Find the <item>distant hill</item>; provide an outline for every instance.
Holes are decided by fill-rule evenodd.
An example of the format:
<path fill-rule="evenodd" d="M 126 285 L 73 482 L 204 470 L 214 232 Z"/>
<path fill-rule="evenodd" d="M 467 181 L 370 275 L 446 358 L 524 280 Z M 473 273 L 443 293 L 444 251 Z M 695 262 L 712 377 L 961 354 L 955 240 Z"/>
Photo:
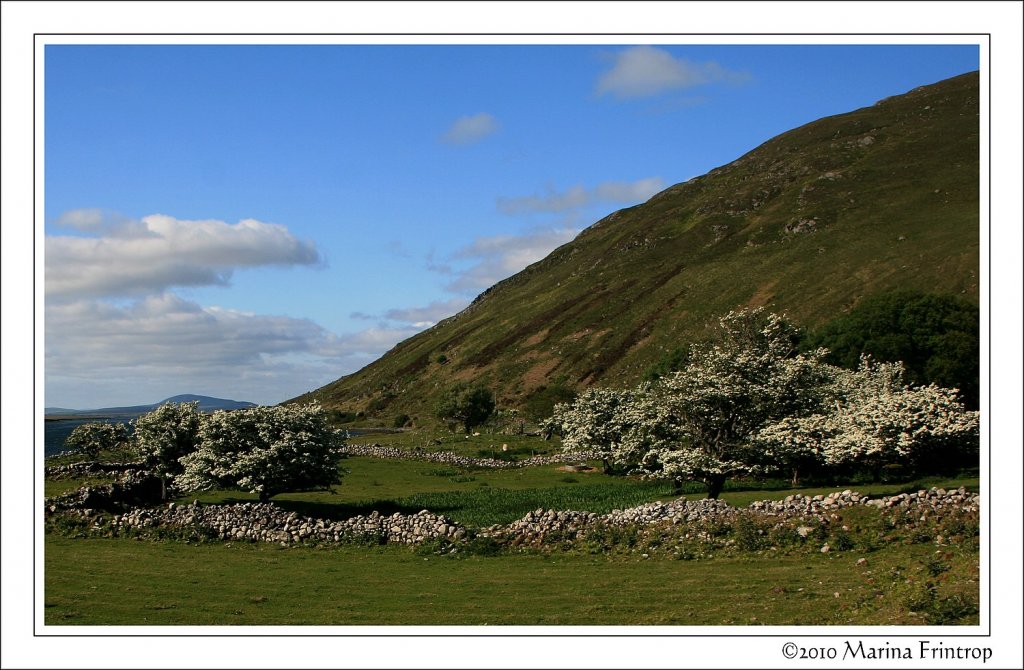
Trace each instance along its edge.
<path fill-rule="evenodd" d="M 153 404 L 121 407 L 113 407 L 81 410 L 51 407 L 44 408 L 44 413 L 48 415 L 73 416 L 87 415 L 104 416 L 136 416 L 147 413 L 166 403 L 177 403 L 197 401 L 199 410 L 203 412 L 212 412 L 218 410 L 227 410 L 242 409 L 257 406 L 253 403 L 189 394 L 183 394 L 174 396 Z"/>
<path fill-rule="evenodd" d="M 849 113 L 824 118 L 775 137 L 732 162 L 659 193 L 645 203 L 610 214 L 543 259 L 483 292 L 467 309 L 406 340 L 369 366 L 289 402 L 320 400 L 322 405 L 384 421 L 406 413 L 418 424 L 428 423 L 439 394 L 459 380 L 481 382 L 494 391 L 502 408 L 530 408 L 585 387 L 633 385 L 673 350 L 705 335 L 717 316 L 737 307 L 762 306 L 785 312 L 803 327 L 817 327 L 872 294 L 897 289 L 953 294 L 977 303 L 979 292 L 979 77 L 976 71 L 911 91 Z"/>

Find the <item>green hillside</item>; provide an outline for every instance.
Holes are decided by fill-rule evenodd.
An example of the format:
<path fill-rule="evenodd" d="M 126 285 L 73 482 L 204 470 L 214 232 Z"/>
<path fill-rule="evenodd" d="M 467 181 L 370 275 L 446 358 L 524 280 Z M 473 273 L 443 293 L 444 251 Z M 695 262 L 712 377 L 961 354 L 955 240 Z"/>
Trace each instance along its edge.
<path fill-rule="evenodd" d="M 294 400 L 318 399 L 325 405 L 388 422 L 398 414 L 410 414 L 417 423 L 429 423 L 437 395 L 456 381 L 478 381 L 492 388 L 501 407 L 522 407 L 553 388 L 634 384 L 665 354 L 700 336 L 714 318 L 732 308 L 763 305 L 788 314 L 797 323 L 814 328 L 872 294 L 897 288 L 953 294 L 977 302 L 979 278 L 979 74 L 970 72 L 846 114 L 825 118 L 775 137 L 731 163 L 659 193 L 645 203 L 609 215 L 542 260 L 485 291 L 464 311 L 405 341 L 369 366 Z"/>

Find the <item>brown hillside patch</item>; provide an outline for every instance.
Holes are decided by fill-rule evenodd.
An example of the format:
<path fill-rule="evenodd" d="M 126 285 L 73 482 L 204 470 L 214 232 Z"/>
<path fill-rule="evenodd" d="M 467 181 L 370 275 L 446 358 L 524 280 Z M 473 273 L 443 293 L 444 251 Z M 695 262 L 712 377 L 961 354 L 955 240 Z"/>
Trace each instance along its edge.
<path fill-rule="evenodd" d="M 542 358 L 526 372 L 522 377 L 523 386 L 527 389 L 534 389 L 544 384 L 548 376 L 559 364 L 561 360 L 548 356 Z"/>
<path fill-rule="evenodd" d="M 778 280 L 773 280 L 761 285 L 749 300 L 747 306 L 751 308 L 762 307 L 768 305 L 775 297 L 773 290 Z"/>
<path fill-rule="evenodd" d="M 534 346 L 541 343 L 548 337 L 551 328 L 546 328 L 531 336 L 522 343 L 524 347 Z"/>

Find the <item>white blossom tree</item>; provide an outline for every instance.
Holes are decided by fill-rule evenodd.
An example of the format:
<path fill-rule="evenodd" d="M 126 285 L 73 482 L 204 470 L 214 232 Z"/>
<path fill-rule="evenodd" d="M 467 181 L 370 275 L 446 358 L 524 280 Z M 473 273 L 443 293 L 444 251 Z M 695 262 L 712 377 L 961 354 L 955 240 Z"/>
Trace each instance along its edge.
<path fill-rule="evenodd" d="M 342 440 L 327 422 L 327 413 L 316 403 L 305 406 L 258 407 L 231 411 L 218 411 L 204 418 L 199 433 L 200 446 L 197 450 L 181 459 L 184 471 L 177 481 L 178 487 L 188 491 L 216 488 L 236 488 L 258 494 L 262 502 L 283 491 L 326 489 L 340 481 L 338 448 Z"/>
<path fill-rule="evenodd" d="M 661 409 L 645 412 L 650 418 L 634 436 L 651 441 L 642 465 L 647 473 L 678 479 L 696 479 L 707 483 L 710 498 L 717 497 L 729 477 L 780 471 L 799 462 L 800 452 L 779 447 L 774 454 L 765 452 L 756 438 L 761 430 L 786 418 L 805 416 L 818 410 L 826 397 L 831 368 L 822 362 L 825 350 L 796 354 L 799 330 L 781 316 L 759 309 L 731 312 L 720 319 L 716 338 L 712 342 L 692 346 L 684 368 L 662 378 L 653 390 L 651 401 Z"/>
<path fill-rule="evenodd" d="M 887 464 L 919 465 L 953 453 L 976 450 L 979 436 L 979 413 L 966 410 L 957 397 L 957 390 L 941 388 L 934 385 L 911 387 L 904 382 L 904 369 L 901 363 L 877 363 L 863 356 L 858 371 L 837 370 L 830 391 L 833 400 L 823 406 L 822 411 L 799 417 L 791 417 L 763 431 L 759 439 L 766 445 L 796 444 L 814 448 L 826 464 L 833 466 L 861 466 L 876 470 Z"/>
<path fill-rule="evenodd" d="M 705 481 L 711 498 L 718 497 L 728 477 L 789 473 L 795 480 L 799 470 L 819 466 L 877 468 L 887 463 L 915 464 L 977 448 L 979 414 L 967 411 L 956 399 L 956 391 L 931 385 L 912 388 L 903 383 L 903 364 L 863 361 L 856 372 L 823 363 L 826 349 L 796 354 L 798 330 L 782 317 L 756 309 L 729 313 L 720 320 L 717 339 L 691 347 L 683 369 L 629 391 L 590 389 L 571 404 L 558 405 L 548 424 L 560 427 L 565 450 L 584 448 L 599 450 L 608 462 L 651 477 Z"/>
<path fill-rule="evenodd" d="M 72 448 L 92 458 L 96 458 L 101 451 L 119 449 L 128 439 L 128 433 L 127 426 L 123 423 L 110 424 L 112 423 L 95 422 L 82 424 L 76 427 L 65 440 L 65 446 Z"/>
<path fill-rule="evenodd" d="M 198 401 L 177 404 L 167 403 L 150 412 L 139 417 L 134 422 L 134 435 L 137 452 L 142 456 L 147 466 L 151 470 L 161 479 L 162 499 L 166 499 L 168 484 L 176 477 L 181 474 L 183 469 L 179 459 L 192 452 L 197 448 L 198 434 L 202 416 L 198 409 Z"/>
<path fill-rule="evenodd" d="M 619 447 L 623 433 L 629 426 L 622 421 L 621 410 L 631 405 L 636 394 L 630 390 L 603 389 L 593 388 L 584 391 L 571 403 L 559 403 L 554 406 L 552 417 L 544 424 L 562 435 L 563 450 L 567 452 L 594 451 L 601 455 L 606 473 L 611 470 L 612 463 L 623 464 L 626 457 Z"/>
<path fill-rule="evenodd" d="M 564 448 L 593 448 L 607 454 L 607 461 L 653 477 L 666 477 L 679 484 L 689 478 L 706 482 L 711 497 L 717 497 L 728 477 L 762 473 L 797 464 L 797 453 L 778 453 L 768 458 L 753 438 L 764 427 L 790 416 L 800 416 L 816 410 L 824 399 L 823 389 L 829 380 L 829 367 L 821 362 L 824 350 L 797 355 L 798 329 L 781 317 L 756 309 L 730 313 L 720 319 L 717 339 L 709 343 L 691 346 L 684 369 L 630 391 L 589 389 L 570 406 L 559 406 L 552 420 L 562 427 Z"/>

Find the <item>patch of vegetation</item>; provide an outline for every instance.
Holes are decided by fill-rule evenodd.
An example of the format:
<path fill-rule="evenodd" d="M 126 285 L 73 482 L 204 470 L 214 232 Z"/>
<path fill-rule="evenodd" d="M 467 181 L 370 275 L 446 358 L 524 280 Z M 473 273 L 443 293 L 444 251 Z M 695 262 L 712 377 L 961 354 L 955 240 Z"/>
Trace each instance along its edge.
<path fill-rule="evenodd" d="M 868 354 L 878 361 L 904 362 L 908 381 L 914 384 L 935 384 L 943 387 L 960 389 L 960 398 L 969 409 L 977 409 L 979 405 L 979 343 L 980 313 L 977 305 L 957 296 L 908 291 L 895 291 L 867 297 L 858 303 L 846 314 L 837 317 L 808 335 L 803 344 L 805 351 L 824 346 L 829 349 L 828 362 L 855 370 L 862 355 Z"/>

